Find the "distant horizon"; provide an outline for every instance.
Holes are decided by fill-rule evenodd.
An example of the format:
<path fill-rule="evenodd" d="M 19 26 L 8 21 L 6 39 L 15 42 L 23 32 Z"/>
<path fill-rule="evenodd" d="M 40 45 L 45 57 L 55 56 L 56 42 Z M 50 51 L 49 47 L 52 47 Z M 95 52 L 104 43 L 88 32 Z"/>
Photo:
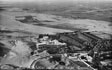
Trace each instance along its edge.
<path fill-rule="evenodd" d="M 52 9 L 57 8 L 68 7 L 72 6 L 72 7 L 84 5 L 89 7 L 90 6 L 97 6 L 102 5 L 100 6 L 104 5 L 108 5 L 112 4 L 112 0 L 96 0 L 98 1 L 94 0 L 0 0 L 0 4 L 1 8 L 3 6 L 17 7 L 20 8 L 18 7 L 23 8 L 23 7 L 26 8 L 35 8 L 46 9 L 51 8 L 49 9 L 54 8 Z"/>
<path fill-rule="evenodd" d="M 40 3 L 49 3 L 62 2 L 112 2 L 112 0 L 0 0 L 0 2 L 5 3 L 28 3 L 32 2 L 37 3 L 35 2 Z"/>

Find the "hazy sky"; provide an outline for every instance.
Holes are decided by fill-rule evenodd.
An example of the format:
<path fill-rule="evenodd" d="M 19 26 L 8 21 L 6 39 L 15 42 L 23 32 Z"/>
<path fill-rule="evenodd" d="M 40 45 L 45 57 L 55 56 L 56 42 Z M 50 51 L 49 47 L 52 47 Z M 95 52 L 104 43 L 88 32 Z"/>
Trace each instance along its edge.
<path fill-rule="evenodd" d="M 7 2 L 49 2 L 62 1 L 100 1 L 98 2 L 105 1 L 112 1 L 112 0 L 0 0 L 0 1 Z"/>

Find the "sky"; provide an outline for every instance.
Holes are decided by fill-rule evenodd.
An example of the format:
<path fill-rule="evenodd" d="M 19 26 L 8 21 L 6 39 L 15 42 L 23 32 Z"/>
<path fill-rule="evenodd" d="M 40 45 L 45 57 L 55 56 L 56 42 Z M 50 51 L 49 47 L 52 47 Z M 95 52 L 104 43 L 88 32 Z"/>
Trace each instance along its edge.
<path fill-rule="evenodd" d="M 107 1 L 112 1 L 112 0 L 0 0 L 0 1 L 5 2 L 49 2 L 62 1 L 91 1 L 89 2 L 94 1 L 98 1 L 96 2 L 100 1 L 98 2 Z"/>
<path fill-rule="evenodd" d="M 0 4 L 15 4 L 19 3 L 17 4 L 24 3 L 28 3 L 32 4 L 30 3 L 34 4 L 32 3 L 37 4 L 51 4 L 64 3 L 72 3 L 83 2 L 81 3 L 85 2 L 89 3 L 90 2 L 104 2 L 105 4 L 105 1 L 110 3 L 110 1 L 112 2 L 112 0 L 5 0 L 0 0 Z"/>

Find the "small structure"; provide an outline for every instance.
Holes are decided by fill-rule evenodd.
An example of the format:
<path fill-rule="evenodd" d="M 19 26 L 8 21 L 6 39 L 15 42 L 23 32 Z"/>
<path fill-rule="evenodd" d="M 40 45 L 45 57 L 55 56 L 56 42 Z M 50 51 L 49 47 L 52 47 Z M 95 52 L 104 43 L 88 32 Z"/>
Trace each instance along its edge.
<path fill-rule="evenodd" d="M 34 22 L 39 23 L 41 22 L 37 19 L 33 17 L 35 17 L 36 16 L 27 15 L 29 16 L 19 16 L 15 17 L 17 21 L 19 21 L 23 23 L 36 23 Z"/>

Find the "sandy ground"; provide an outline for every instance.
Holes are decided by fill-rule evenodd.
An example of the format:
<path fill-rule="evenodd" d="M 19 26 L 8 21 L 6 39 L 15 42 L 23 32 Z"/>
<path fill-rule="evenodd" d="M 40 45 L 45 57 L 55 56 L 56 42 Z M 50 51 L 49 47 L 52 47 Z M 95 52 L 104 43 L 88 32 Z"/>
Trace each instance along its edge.
<path fill-rule="evenodd" d="M 68 30 L 58 29 L 45 27 L 37 26 L 30 25 L 26 24 L 21 24 L 20 22 L 16 21 L 15 20 L 15 16 L 21 16 L 28 15 L 32 15 L 37 16 L 35 17 L 41 21 L 47 20 L 52 21 L 54 22 L 47 22 L 44 24 L 54 25 L 61 24 L 71 26 L 75 28 L 83 28 L 88 29 L 88 31 L 92 32 L 96 31 L 106 33 L 112 34 L 112 27 L 108 25 L 112 23 L 104 21 L 91 20 L 89 19 L 79 19 L 73 20 L 75 19 L 64 18 L 60 16 L 51 15 L 47 14 L 39 14 L 35 13 L 19 12 L 4 12 L 4 14 L 2 16 L 2 25 L 6 26 L 10 27 L 9 28 L 13 26 L 14 27 L 10 29 L 17 29 L 17 28 L 21 30 L 25 30 L 39 33 L 46 33 L 46 32 L 50 33 L 55 32 L 53 33 L 57 32 L 70 31 Z M 60 20 L 55 20 L 58 19 Z"/>
<path fill-rule="evenodd" d="M 26 24 L 24 24 L 18 21 L 16 21 L 14 17 L 15 17 L 15 15 L 7 14 L 12 12 L 6 12 L 8 13 L 4 12 L 6 13 L 2 14 L 2 18 L 1 21 L 0 26 L 4 27 L 10 30 L 21 30 L 30 32 L 40 34 L 46 34 L 44 33 L 48 34 L 46 33 L 53 34 L 59 32 L 68 32 L 71 30 L 58 29 L 45 27 L 37 26 Z M 22 14 L 21 15 L 24 13 L 21 13 L 19 14 L 18 15 Z M 28 13 L 27 14 L 28 16 Z M 29 12 L 29 14 L 30 14 L 30 13 Z M 17 14 L 16 13 L 16 15 L 17 15 Z"/>

